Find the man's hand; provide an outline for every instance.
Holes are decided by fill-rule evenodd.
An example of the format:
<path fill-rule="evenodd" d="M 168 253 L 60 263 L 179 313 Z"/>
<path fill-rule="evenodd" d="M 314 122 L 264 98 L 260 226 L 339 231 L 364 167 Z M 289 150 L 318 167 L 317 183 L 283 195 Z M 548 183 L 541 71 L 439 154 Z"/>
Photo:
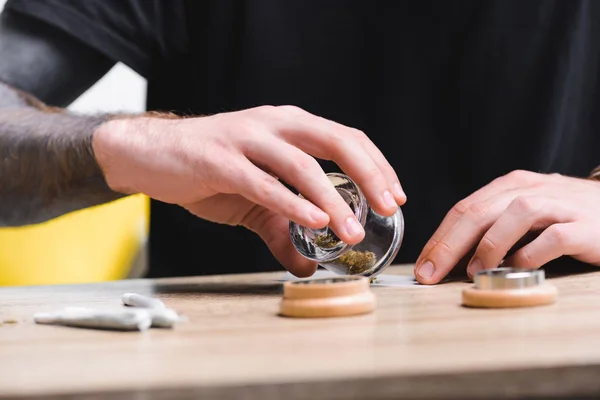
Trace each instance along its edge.
<path fill-rule="evenodd" d="M 101 126 L 94 135 L 94 153 L 110 187 L 116 191 L 127 193 L 144 193 L 158 200 L 183 206 L 198 217 L 220 223 L 245 226 L 260 235 L 280 262 L 293 273 L 299 276 L 312 275 L 317 265 L 304 259 L 293 249 L 288 236 L 288 220 L 313 228 L 320 228 L 329 225 L 342 240 L 351 244 L 361 242 L 365 233 L 351 210 L 335 190 L 315 158 L 333 161 L 360 186 L 373 209 L 382 215 L 392 215 L 406 200 L 395 172 L 382 154 L 364 133 L 311 114 L 293 106 L 265 107 L 205 117 L 181 119 L 137 118 L 114 120 Z M 283 185 L 281 180 L 296 188 L 304 198 L 300 198 Z"/>
<path fill-rule="evenodd" d="M 567 255 L 589 264 L 600 265 L 600 182 L 568 177 L 556 174 L 548 175 L 524 171 L 515 171 L 492 182 L 460 202 L 449 212 L 423 250 L 416 263 L 415 272 L 418 281 L 425 284 L 435 284 L 445 277 L 458 262 L 474 248 L 475 252 L 468 265 L 467 272 L 470 277 L 478 270 L 496 268 L 522 237 L 531 232 L 540 233 L 535 239 L 506 258 L 505 263 L 513 267 L 537 268 L 554 259 Z"/>

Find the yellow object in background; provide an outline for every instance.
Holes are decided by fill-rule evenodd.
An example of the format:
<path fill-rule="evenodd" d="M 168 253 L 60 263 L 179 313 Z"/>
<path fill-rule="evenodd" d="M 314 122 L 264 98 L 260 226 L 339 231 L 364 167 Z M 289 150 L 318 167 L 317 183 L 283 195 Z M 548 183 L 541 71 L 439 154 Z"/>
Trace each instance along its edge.
<path fill-rule="evenodd" d="M 16 228 L 0 228 L 0 286 L 54 284 L 98 282 L 126 278 L 130 270 L 131 264 L 146 241 L 148 231 L 149 209 L 149 199 L 141 194 L 124 198 L 111 203 L 74 212 L 42 224 Z"/>

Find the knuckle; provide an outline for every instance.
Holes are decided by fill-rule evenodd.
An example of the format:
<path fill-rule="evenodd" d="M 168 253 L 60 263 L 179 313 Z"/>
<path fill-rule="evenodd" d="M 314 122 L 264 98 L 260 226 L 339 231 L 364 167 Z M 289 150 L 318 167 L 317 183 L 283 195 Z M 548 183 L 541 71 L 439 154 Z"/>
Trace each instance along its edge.
<path fill-rule="evenodd" d="M 522 248 L 516 255 L 515 260 L 520 267 L 526 268 L 530 268 L 535 267 L 535 264 L 533 259 L 527 248 Z"/>
<path fill-rule="evenodd" d="M 292 163 L 291 161 L 293 176 L 300 177 L 305 176 L 309 172 L 314 171 L 315 167 L 318 163 L 311 157 L 302 153 L 292 156 Z"/>
<path fill-rule="evenodd" d="M 261 135 L 265 130 L 265 123 L 261 116 L 253 113 L 247 114 L 240 114 L 236 120 L 229 123 L 226 128 L 228 135 L 215 135 L 215 140 L 224 143 L 234 142 L 242 138 L 245 139 L 252 139 L 258 136 L 263 136 Z"/>
<path fill-rule="evenodd" d="M 368 135 L 361 130 L 353 128 L 349 128 L 350 130 L 350 136 L 354 142 L 356 142 L 363 151 L 367 149 L 372 148 L 374 145 Z"/>
<path fill-rule="evenodd" d="M 272 198 L 277 191 L 279 187 L 280 183 L 276 178 L 266 173 L 265 176 L 261 178 L 260 182 L 256 185 L 259 190 L 259 194 L 266 198 Z"/>
<path fill-rule="evenodd" d="M 297 106 L 291 105 L 283 105 L 277 107 L 279 111 L 289 114 L 296 115 L 303 113 L 305 113 L 303 109 Z"/>
<path fill-rule="evenodd" d="M 492 253 L 497 251 L 501 249 L 500 248 L 494 239 L 488 234 L 486 234 L 482 239 L 479 245 L 479 248 L 482 252 L 487 253 Z"/>
<path fill-rule="evenodd" d="M 470 206 L 470 204 L 465 200 L 461 200 L 451 209 L 450 213 L 460 217 L 466 213 Z"/>
<path fill-rule="evenodd" d="M 519 214 L 531 214 L 535 212 L 540 208 L 540 204 L 539 199 L 531 197 L 522 196 L 518 196 L 511 202 L 510 207 Z"/>
<path fill-rule="evenodd" d="M 378 182 L 380 179 L 381 171 L 375 166 L 373 166 L 364 171 L 364 177 L 367 182 Z"/>
<path fill-rule="evenodd" d="M 336 132 L 330 132 L 327 136 L 326 141 L 327 145 L 326 146 L 331 153 L 334 159 L 340 158 L 342 156 L 343 152 L 347 145 L 346 141 L 344 139 L 340 133 Z"/>
<path fill-rule="evenodd" d="M 339 195 L 335 190 L 328 190 L 324 197 L 323 204 L 324 208 L 330 210 L 334 210 L 339 208 L 338 205 L 343 201 Z"/>
<path fill-rule="evenodd" d="M 338 148 L 342 148 L 345 143 L 345 138 L 343 134 L 336 130 L 334 131 L 329 131 L 327 135 L 330 142 L 333 147 Z"/>
<path fill-rule="evenodd" d="M 535 179 L 536 174 L 530 171 L 519 169 L 512 171 L 505 176 L 508 180 L 513 181 L 524 184 L 530 182 Z"/>
<path fill-rule="evenodd" d="M 276 108 L 276 106 L 270 105 L 262 105 L 253 109 L 254 111 L 265 112 L 271 112 L 275 110 Z"/>
<path fill-rule="evenodd" d="M 441 260 L 446 260 L 452 257 L 455 252 L 455 250 L 452 246 L 442 239 L 436 242 L 429 254 L 428 257 L 430 259 L 436 264 Z"/>
<path fill-rule="evenodd" d="M 568 234 L 564 230 L 561 225 L 554 224 L 556 225 L 552 225 L 546 229 L 550 239 L 555 246 L 563 246 L 567 244 L 568 238 Z"/>
<path fill-rule="evenodd" d="M 250 121 L 255 119 L 264 118 L 268 116 L 273 114 L 274 110 L 276 110 L 276 106 L 268 105 L 262 105 L 256 107 L 240 111 L 239 116 L 245 118 L 239 118 L 240 122 Z"/>
<path fill-rule="evenodd" d="M 472 220 L 477 222 L 486 220 L 488 215 L 488 209 L 483 204 L 479 203 L 472 203 L 468 208 L 464 215 L 468 218 Z"/>
<path fill-rule="evenodd" d="M 370 141 L 369 137 L 361 130 L 354 128 L 349 128 L 350 131 L 353 137 L 358 141 L 362 143 L 365 142 Z"/>
<path fill-rule="evenodd" d="M 278 210 L 287 216 L 292 216 L 296 218 L 302 216 L 305 212 L 305 207 L 303 207 L 300 198 L 292 198 L 289 200 L 282 201 L 280 199 L 275 203 L 273 203 L 273 206 L 278 208 Z"/>

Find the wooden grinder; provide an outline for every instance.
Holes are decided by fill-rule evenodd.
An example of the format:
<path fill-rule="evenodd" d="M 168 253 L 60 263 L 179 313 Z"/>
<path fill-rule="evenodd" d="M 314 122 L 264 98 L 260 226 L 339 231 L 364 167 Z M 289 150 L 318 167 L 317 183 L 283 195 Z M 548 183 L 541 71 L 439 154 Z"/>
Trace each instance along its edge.
<path fill-rule="evenodd" d="M 284 283 L 284 293 L 280 305 L 280 315 L 290 317 L 334 317 L 355 315 L 369 313 L 375 309 L 376 303 L 375 295 L 371 292 L 369 279 L 362 276 L 342 276 L 338 277 L 298 281 L 289 281 Z"/>
<path fill-rule="evenodd" d="M 501 268 L 479 271 L 474 277 L 474 285 L 464 290 L 462 294 L 463 305 L 471 307 L 493 308 L 526 307 L 550 304 L 556 300 L 557 290 L 554 286 L 545 282 L 545 274 L 543 270 L 537 270 L 510 268 Z"/>

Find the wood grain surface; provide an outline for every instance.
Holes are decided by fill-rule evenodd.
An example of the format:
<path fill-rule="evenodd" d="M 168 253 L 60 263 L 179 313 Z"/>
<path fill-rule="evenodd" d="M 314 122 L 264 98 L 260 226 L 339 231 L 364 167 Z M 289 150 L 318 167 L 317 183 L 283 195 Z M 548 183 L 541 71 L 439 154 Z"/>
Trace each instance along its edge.
<path fill-rule="evenodd" d="M 110 282 L 105 284 L 0 288 L 0 322 L 14 319 L 16 323 L 0 325 L 0 396 L 30 398 L 47 397 L 126 398 L 183 398 L 304 399 L 471 398 L 600 397 L 600 273 L 594 270 L 555 276 L 548 280 L 560 290 L 555 305 L 520 309 L 471 309 L 460 306 L 462 289 L 472 284 L 463 280 L 433 286 L 373 287 L 379 305 L 373 314 L 329 319 L 292 319 L 276 315 L 281 295 L 281 273 Z M 113 332 L 33 324 L 32 314 L 68 306 L 119 307 L 121 295 L 127 292 L 154 295 L 190 319 L 172 330 L 152 329 L 146 332 Z M 412 266 L 391 266 L 385 273 L 412 275 Z"/>

